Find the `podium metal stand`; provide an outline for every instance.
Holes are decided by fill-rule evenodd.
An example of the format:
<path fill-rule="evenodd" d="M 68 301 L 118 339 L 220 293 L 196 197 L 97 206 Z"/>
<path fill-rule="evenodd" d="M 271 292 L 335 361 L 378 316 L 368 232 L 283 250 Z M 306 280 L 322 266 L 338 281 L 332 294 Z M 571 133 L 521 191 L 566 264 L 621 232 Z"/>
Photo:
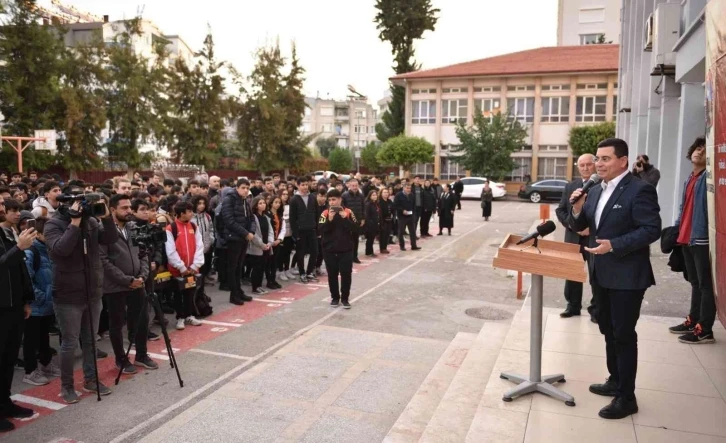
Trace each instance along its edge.
<path fill-rule="evenodd" d="M 519 384 L 503 394 L 503 401 L 509 402 L 517 397 L 534 392 L 539 392 L 565 402 L 569 406 L 575 406 L 575 398 L 552 384 L 566 382 L 564 373 L 541 376 L 543 300 L 543 281 L 545 276 L 583 282 L 587 279 L 584 264 L 578 245 L 544 240 L 529 242 L 522 246 L 515 245 L 522 237 L 509 234 L 501 245 L 493 263 L 494 267 L 498 268 L 530 273 L 532 274 L 530 293 L 531 306 L 530 355 L 530 368 L 529 377 L 509 372 L 502 372 L 499 377 Z"/>

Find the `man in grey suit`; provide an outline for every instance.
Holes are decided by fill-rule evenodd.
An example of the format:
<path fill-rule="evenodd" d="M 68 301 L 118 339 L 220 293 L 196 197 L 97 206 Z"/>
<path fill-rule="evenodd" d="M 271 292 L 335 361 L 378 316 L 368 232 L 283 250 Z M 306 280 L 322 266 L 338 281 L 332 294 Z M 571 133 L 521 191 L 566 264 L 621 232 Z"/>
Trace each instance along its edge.
<path fill-rule="evenodd" d="M 584 251 L 584 247 L 589 246 L 589 228 L 580 232 L 576 232 L 572 230 L 567 222 L 568 217 L 572 209 L 569 199 L 573 192 L 582 187 L 584 182 L 588 180 L 592 174 L 596 172 L 595 163 L 595 156 L 591 154 L 582 154 L 577 161 L 577 166 L 581 177 L 576 178 L 566 185 L 559 205 L 555 211 L 558 219 L 566 229 L 565 234 L 565 242 L 575 244 L 579 244 L 581 252 L 585 261 L 588 261 L 588 253 Z M 579 316 L 582 306 L 583 283 L 567 280 L 565 281 L 564 295 L 567 302 L 567 308 L 559 315 L 565 319 L 574 316 Z M 596 323 L 596 304 L 594 296 L 588 309 L 591 316 L 592 321 Z"/>

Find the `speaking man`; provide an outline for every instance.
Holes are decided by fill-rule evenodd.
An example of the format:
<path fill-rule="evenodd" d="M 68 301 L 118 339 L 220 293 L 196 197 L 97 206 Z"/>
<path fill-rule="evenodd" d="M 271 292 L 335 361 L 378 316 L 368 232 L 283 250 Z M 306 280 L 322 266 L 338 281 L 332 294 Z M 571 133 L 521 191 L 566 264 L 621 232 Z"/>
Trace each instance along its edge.
<path fill-rule="evenodd" d="M 559 205 L 555 211 L 558 219 L 566 229 L 565 234 L 565 242 L 573 244 L 579 244 L 582 255 L 584 260 L 588 260 L 588 255 L 583 248 L 589 245 L 589 228 L 579 232 L 572 231 L 567 222 L 572 206 L 570 203 L 570 196 L 577 189 L 582 188 L 583 184 L 595 173 L 595 156 L 591 154 L 583 154 L 577 161 L 578 170 L 581 177 L 576 178 L 566 185 Z M 560 317 L 567 318 L 574 316 L 579 316 L 582 306 L 583 283 L 574 281 L 566 280 L 564 290 L 564 295 L 567 302 L 567 306 L 564 312 L 560 313 Z M 592 321 L 597 323 L 594 296 L 588 309 L 590 313 Z"/>
<path fill-rule="evenodd" d="M 610 375 L 605 384 L 592 384 L 589 389 L 595 394 L 614 397 L 611 403 L 600 410 L 599 416 L 606 419 L 620 419 L 637 412 L 638 408 L 634 392 L 637 367 L 637 334 L 635 330 L 645 292 L 655 281 L 650 259 L 649 245 L 659 239 L 661 226 L 657 193 L 654 187 L 641 180 L 635 179 L 628 169 L 628 145 L 623 140 L 612 138 L 603 141 L 598 145 L 596 167 L 598 175 L 602 178 L 601 186 L 596 186 L 585 196 L 579 188 L 570 196 L 575 201 L 568 221 L 573 231 L 578 232 L 590 229 L 589 247 L 584 249 L 591 254 L 589 266 L 592 289 L 599 306 L 598 322 L 601 333 L 605 336 L 607 365 Z"/>

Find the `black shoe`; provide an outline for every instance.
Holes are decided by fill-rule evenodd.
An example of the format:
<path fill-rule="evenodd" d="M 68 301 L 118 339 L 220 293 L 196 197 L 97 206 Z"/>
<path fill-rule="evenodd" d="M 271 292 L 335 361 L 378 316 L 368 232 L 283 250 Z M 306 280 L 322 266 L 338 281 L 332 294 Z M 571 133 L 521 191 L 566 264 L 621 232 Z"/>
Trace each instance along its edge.
<path fill-rule="evenodd" d="M 705 344 L 716 343 L 712 331 L 703 331 L 700 324 L 696 324 L 694 328 L 693 332 L 682 335 L 678 338 L 679 342 L 689 344 Z"/>
<path fill-rule="evenodd" d="M 54 356 L 58 355 L 58 350 L 54 349 L 56 348 L 50 347 L 50 352 L 52 356 Z"/>
<path fill-rule="evenodd" d="M 237 305 L 239 306 L 244 305 L 244 300 L 238 297 L 230 297 L 229 302 L 232 304 Z"/>
<path fill-rule="evenodd" d="M 691 317 L 692 316 L 688 315 L 685 321 L 677 326 L 669 327 L 669 331 L 674 334 L 685 334 L 693 332 L 695 326 L 695 322 L 693 322 Z"/>
<path fill-rule="evenodd" d="M 419 247 L 412 247 L 411 250 L 420 250 L 423 248 Z"/>
<path fill-rule="evenodd" d="M 157 334 L 153 332 L 149 331 L 147 337 L 148 341 L 156 341 L 160 339 L 160 336 Z"/>
<path fill-rule="evenodd" d="M 299 279 L 300 283 L 307 284 L 308 284 L 308 280 L 306 276 L 306 275 L 301 274 L 299 277 Z"/>
<path fill-rule="evenodd" d="M 312 273 L 306 275 L 306 280 L 307 278 L 308 282 L 317 282 L 320 280 Z"/>
<path fill-rule="evenodd" d="M 452 235 L 451 232 L 448 232 L 448 236 L 451 236 Z"/>
<path fill-rule="evenodd" d="M 580 316 L 581 314 L 579 310 L 576 310 L 568 308 L 565 311 L 559 314 L 561 318 L 569 318 L 573 316 Z"/>
<path fill-rule="evenodd" d="M 592 323 L 597 324 L 598 324 L 598 320 L 595 316 L 591 316 L 590 318 Z"/>
<path fill-rule="evenodd" d="M 377 257 L 377 255 L 373 253 L 369 254 L 364 254 L 368 257 L 373 258 Z"/>
<path fill-rule="evenodd" d="M 441 232 L 440 232 L 436 235 L 441 236 L 444 234 Z"/>
<path fill-rule="evenodd" d="M 54 325 L 51 325 L 49 328 L 49 336 L 58 336 L 60 332 L 58 328 Z"/>
<path fill-rule="evenodd" d="M 253 301 L 253 297 L 250 296 L 243 293 L 244 294 L 240 295 L 240 299 L 245 302 L 249 302 Z"/>
<path fill-rule="evenodd" d="M 635 398 L 628 400 L 623 397 L 615 397 L 611 403 L 600 410 L 598 414 L 601 418 L 608 419 L 621 419 L 638 412 L 638 406 Z"/>
<path fill-rule="evenodd" d="M 353 262 L 357 264 L 361 264 L 361 262 L 357 257 L 353 259 Z"/>
<path fill-rule="evenodd" d="M 597 395 L 606 396 L 616 396 L 617 383 L 610 376 L 604 384 L 593 384 L 589 386 L 589 391 Z"/>
<path fill-rule="evenodd" d="M 96 350 L 96 356 L 98 360 L 104 359 L 108 357 L 108 353 L 98 348 Z"/>
<path fill-rule="evenodd" d="M 15 425 L 11 422 L 10 421 L 3 418 L 0 418 L 0 433 L 3 433 L 12 431 L 15 429 Z"/>
<path fill-rule="evenodd" d="M 343 301 L 342 304 L 344 309 L 351 309 L 351 306 L 349 302 L 347 301 Z"/>
<path fill-rule="evenodd" d="M 33 416 L 35 412 L 31 409 L 22 407 L 11 401 L 8 401 L 8 403 L 4 404 L 1 409 L 1 413 L 3 417 L 10 418 L 29 418 Z"/>
<path fill-rule="evenodd" d="M 331 307 L 338 307 L 339 305 L 339 301 L 337 300 L 332 300 L 330 304 Z"/>

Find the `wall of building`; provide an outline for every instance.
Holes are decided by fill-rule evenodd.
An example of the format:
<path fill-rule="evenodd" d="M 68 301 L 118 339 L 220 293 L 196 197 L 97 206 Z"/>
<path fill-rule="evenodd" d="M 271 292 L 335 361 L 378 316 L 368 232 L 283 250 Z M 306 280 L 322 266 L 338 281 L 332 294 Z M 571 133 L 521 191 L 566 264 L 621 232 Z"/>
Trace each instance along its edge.
<path fill-rule="evenodd" d="M 354 151 L 363 148 L 367 143 L 376 141 L 375 126 L 378 120 L 378 111 L 372 106 L 366 102 L 350 99 L 346 101 L 315 98 L 306 98 L 307 106 L 303 120 L 302 133 L 307 136 L 315 135 L 308 147 L 315 149 L 315 141 L 319 138 L 336 137 L 339 147 L 350 149 Z M 355 131 L 357 126 L 361 132 Z"/>
<path fill-rule="evenodd" d="M 583 36 L 604 34 L 606 40 L 615 43 L 619 43 L 620 29 L 620 18 L 621 0 L 560 0 L 558 14 L 558 46 L 570 46 L 583 44 Z"/>

